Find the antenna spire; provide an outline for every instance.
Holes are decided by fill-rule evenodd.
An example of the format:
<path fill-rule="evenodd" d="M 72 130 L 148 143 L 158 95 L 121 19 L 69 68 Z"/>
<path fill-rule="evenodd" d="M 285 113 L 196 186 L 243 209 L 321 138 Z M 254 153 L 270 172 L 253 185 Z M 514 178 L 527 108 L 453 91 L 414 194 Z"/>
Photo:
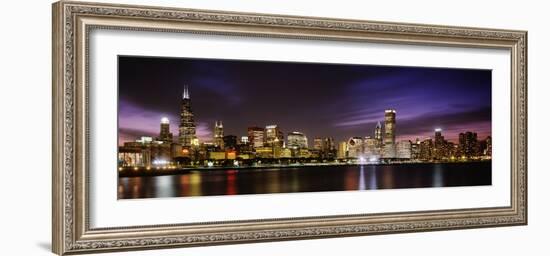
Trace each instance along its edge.
<path fill-rule="evenodd" d="M 184 85 L 183 99 L 188 99 L 190 98 L 189 94 L 188 85 Z"/>

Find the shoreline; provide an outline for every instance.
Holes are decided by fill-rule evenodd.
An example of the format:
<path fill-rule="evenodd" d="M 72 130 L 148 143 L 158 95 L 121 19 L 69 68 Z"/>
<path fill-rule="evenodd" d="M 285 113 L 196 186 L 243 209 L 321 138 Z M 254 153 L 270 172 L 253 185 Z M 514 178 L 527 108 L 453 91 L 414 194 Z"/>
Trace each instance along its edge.
<path fill-rule="evenodd" d="M 412 165 L 435 164 L 465 164 L 472 163 L 491 162 L 490 158 L 489 160 L 454 161 L 424 162 L 379 163 L 374 164 L 344 163 L 328 163 L 308 164 L 286 165 L 273 165 L 251 166 L 236 166 L 232 167 L 226 166 L 200 167 L 187 167 L 172 169 L 152 169 L 148 170 L 142 167 L 136 170 L 130 167 L 121 171 L 118 171 L 118 178 L 129 177 L 155 176 L 178 175 L 194 172 L 213 172 L 233 170 L 238 171 L 255 171 L 259 169 L 283 169 L 302 168 L 325 167 L 356 166 L 376 166 L 399 165 Z"/>

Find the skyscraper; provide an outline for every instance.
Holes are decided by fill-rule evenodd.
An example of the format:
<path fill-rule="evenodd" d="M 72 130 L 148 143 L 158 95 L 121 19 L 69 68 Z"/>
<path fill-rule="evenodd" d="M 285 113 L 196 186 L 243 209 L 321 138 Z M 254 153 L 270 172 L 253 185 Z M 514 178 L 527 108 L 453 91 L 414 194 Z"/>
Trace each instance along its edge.
<path fill-rule="evenodd" d="M 407 140 L 401 140 L 403 141 L 399 141 L 396 146 L 396 157 L 402 159 L 411 159 L 412 157 L 412 150 L 411 152 L 412 145 L 411 141 Z"/>
<path fill-rule="evenodd" d="M 186 147 L 190 147 L 197 140 L 196 133 L 196 128 L 194 120 L 194 116 L 191 108 L 191 104 L 189 90 L 187 85 L 185 85 L 182 100 L 181 111 L 180 115 L 179 136 L 179 142 L 182 146 Z"/>
<path fill-rule="evenodd" d="M 396 112 L 396 111 L 392 109 L 387 109 L 389 110 L 385 110 L 385 116 L 384 139 L 384 152 L 383 157 L 386 158 L 396 158 L 395 137 Z"/>
<path fill-rule="evenodd" d="M 440 128 L 436 128 L 435 130 L 434 149 L 433 156 L 434 158 L 439 160 L 447 156 L 446 148 L 447 144 L 442 135 L 442 129 Z"/>
<path fill-rule="evenodd" d="M 308 140 L 306 136 L 306 135 L 301 132 L 295 132 L 297 131 L 288 133 L 287 138 L 287 147 L 290 148 L 296 149 L 303 148 L 308 148 Z"/>
<path fill-rule="evenodd" d="M 237 136 L 233 135 L 227 135 L 223 137 L 223 147 L 226 149 L 233 149 L 237 148 Z"/>
<path fill-rule="evenodd" d="M 313 145 L 313 149 L 321 151 L 323 147 L 323 139 L 319 137 L 315 137 L 317 138 L 314 138 Z"/>
<path fill-rule="evenodd" d="M 224 133 L 222 121 L 217 121 L 215 122 L 214 133 L 214 145 L 217 147 L 224 148 Z"/>
<path fill-rule="evenodd" d="M 160 128 L 160 133 L 158 138 L 157 139 L 158 141 L 162 141 L 166 143 L 172 143 L 173 138 L 173 134 L 170 131 L 170 123 L 168 118 L 167 117 L 163 117 L 162 119 L 161 117 Z"/>
<path fill-rule="evenodd" d="M 359 137 L 353 137 L 348 140 L 347 147 L 348 154 L 347 156 L 351 158 L 359 158 L 362 156 L 363 156 L 364 149 L 363 148 L 363 138 Z"/>
<path fill-rule="evenodd" d="M 374 139 L 377 140 L 379 145 L 383 144 L 382 143 L 382 129 L 381 124 L 382 123 L 378 122 L 375 128 L 374 135 Z"/>
<path fill-rule="evenodd" d="M 338 149 L 338 153 L 337 157 L 340 159 L 344 159 L 347 158 L 348 144 L 346 141 L 341 141 L 339 144 Z"/>
<path fill-rule="evenodd" d="M 247 130 L 248 136 L 248 140 L 254 149 L 255 148 L 263 147 L 265 142 L 264 135 L 265 130 L 263 128 L 253 126 L 255 127 L 248 127 L 248 132 Z"/>
<path fill-rule="evenodd" d="M 265 129 L 265 141 L 268 147 L 269 146 L 278 146 L 282 147 L 284 141 L 284 137 L 283 133 L 278 125 L 267 125 Z M 278 144 L 276 145 L 273 144 Z"/>
<path fill-rule="evenodd" d="M 459 150 L 463 157 L 470 158 L 478 155 L 478 146 L 477 133 L 476 133 L 468 131 L 467 132 L 459 134 Z"/>

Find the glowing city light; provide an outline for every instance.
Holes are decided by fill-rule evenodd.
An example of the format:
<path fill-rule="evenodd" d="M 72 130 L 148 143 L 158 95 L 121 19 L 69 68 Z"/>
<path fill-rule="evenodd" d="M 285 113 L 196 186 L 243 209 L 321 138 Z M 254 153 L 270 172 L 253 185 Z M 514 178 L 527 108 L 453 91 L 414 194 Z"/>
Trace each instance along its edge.
<path fill-rule="evenodd" d="M 162 117 L 161 119 L 161 123 L 164 124 L 169 124 L 169 119 L 166 117 Z"/>
<path fill-rule="evenodd" d="M 153 161 L 153 165 L 166 165 L 170 163 L 169 161 L 162 159 L 158 159 Z"/>

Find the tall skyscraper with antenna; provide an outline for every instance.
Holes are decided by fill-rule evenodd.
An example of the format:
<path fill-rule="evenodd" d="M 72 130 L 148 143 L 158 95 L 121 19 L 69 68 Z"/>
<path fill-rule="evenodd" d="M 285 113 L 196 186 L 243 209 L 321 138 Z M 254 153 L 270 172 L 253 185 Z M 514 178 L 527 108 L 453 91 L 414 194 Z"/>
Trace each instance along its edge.
<path fill-rule="evenodd" d="M 194 115 L 191 108 L 191 102 L 190 98 L 189 89 L 187 85 L 185 85 L 182 100 L 181 110 L 180 114 L 179 137 L 179 142 L 182 146 L 187 147 L 191 147 L 196 139 L 197 139 L 196 134 L 196 128 L 194 120 Z"/>

